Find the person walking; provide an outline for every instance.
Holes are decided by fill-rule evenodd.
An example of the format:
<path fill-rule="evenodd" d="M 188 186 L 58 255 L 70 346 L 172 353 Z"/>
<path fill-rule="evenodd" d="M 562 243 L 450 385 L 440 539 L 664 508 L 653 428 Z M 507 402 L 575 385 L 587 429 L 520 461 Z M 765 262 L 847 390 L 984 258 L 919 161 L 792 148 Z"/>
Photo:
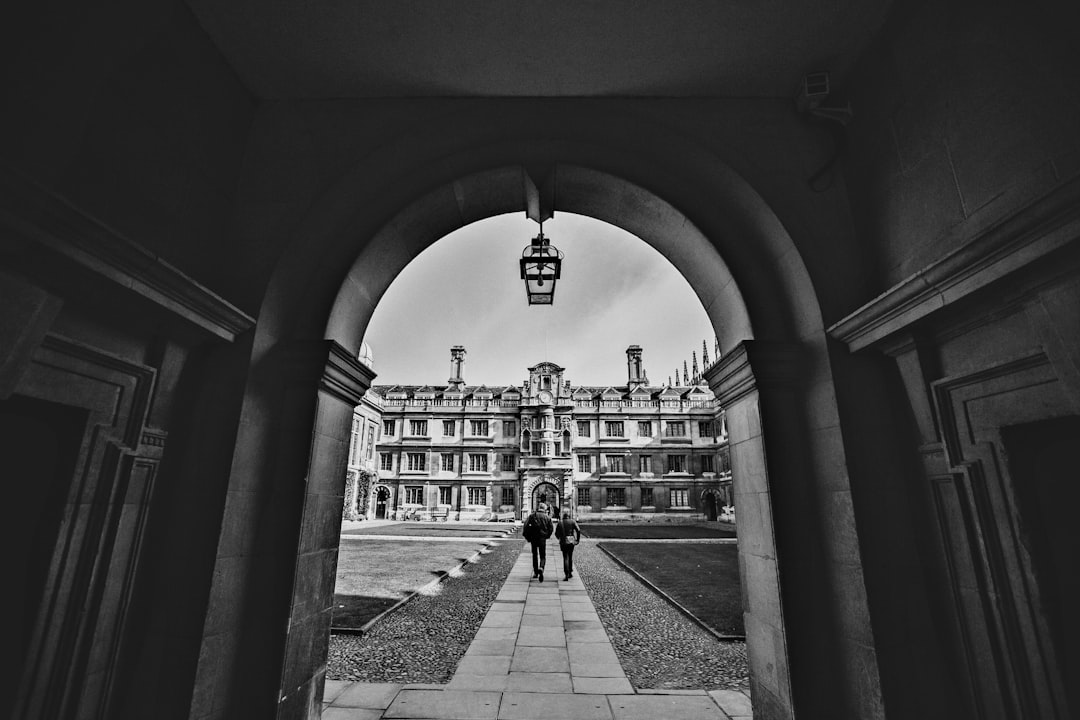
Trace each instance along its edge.
<path fill-rule="evenodd" d="M 527 517 L 523 529 L 523 536 L 531 544 L 533 568 L 533 577 L 538 577 L 539 582 L 543 583 L 546 560 L 546 542 L 553 532 L 553 525 L 548 513 L 548 505 L 544 502 L 540 502 L 536 510 Z"/>
<path fill-rule="evenodd" d="M 563 559 L 564 580 L 569 580 L 573 575 L 573 553 L 576 546 L 580 541 L 580 528 L 576 520 L 571 518 L 569 510 L 563 510 L 562 515 L 555 528 L 555 534 L 559 541 Z"/>

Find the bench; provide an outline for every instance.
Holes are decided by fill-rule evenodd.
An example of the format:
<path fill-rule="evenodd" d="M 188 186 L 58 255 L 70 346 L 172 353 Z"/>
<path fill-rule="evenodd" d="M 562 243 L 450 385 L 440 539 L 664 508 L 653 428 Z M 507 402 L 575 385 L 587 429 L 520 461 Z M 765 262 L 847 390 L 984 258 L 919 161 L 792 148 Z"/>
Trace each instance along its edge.
<path fill-rule="evenodd" d="M 515 518 L 513 510 L 508 512 L 499 512 L 494 514 L 492 521 L 501 522 L 513 522 Z"/>
<path fill-rule="evenodd" d="M 440 520 L 446 521 L 448 520 L 449 512 L 449 507 L 440 507 L 432 510 L 431 513 L 431 517 L 432 521 L 442 519 Z"/>

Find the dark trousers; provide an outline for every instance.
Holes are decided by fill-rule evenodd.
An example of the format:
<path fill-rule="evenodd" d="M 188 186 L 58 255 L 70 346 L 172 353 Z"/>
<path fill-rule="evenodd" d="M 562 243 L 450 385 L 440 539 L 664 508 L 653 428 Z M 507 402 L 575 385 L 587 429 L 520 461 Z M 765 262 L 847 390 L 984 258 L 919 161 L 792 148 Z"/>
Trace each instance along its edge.
<path fill-rule="evenodd" d="M 541 541 L 537 542 L 531 542 L 532 554 L 532 559 L 534 574 L 544 569 L 546 564 L 546 541 Z"/>
<path fill-rule="evenodd" d="M 565 544 L 561 544 L 560 547 L 562 553 L 563 561 L 564 574 L 567 578 L 573 573 L 573 553 L 576 545 Z"/>

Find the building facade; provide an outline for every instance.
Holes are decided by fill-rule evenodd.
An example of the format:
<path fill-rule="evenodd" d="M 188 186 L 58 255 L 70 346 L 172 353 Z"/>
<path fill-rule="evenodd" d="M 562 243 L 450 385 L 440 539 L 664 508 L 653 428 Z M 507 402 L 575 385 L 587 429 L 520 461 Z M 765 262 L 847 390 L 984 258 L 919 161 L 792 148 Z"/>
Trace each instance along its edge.
<path fill-rule="evenodd" d="M 451 376 L 446 386 L 374 386 L 354 413 L 349 487 L 359 484 L 352 479 L 371 470 L 370 492 L 347 494 L 346 516 L 379 519 L 521 519 L 542 500 L 581 519 L 615 518 L 716 519 L 732 501 L 731 476 L 724 414 L 706 385 L 651 386 L 643 370 L 641 347 L 627 348 L 627 382 L 606 387 L 572 386 L 564 368 L 547 361 L 534 366 L 521 386 L 491 387 L 464 383 L 464 347 L 451 348 Z M 379 431 L 374 454 L 370 454 L 372 425 Z"/>

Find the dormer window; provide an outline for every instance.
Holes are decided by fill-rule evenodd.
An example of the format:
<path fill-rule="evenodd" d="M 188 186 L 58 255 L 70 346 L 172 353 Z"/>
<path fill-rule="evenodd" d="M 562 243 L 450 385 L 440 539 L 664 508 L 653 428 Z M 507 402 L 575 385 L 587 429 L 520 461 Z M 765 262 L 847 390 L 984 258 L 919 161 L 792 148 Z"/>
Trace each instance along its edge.
<path fill-rule="evenodd" d="M 551 375 L 543 375 L 541 378 L 541 389 L 550 390 L 551 388 Z"/>

